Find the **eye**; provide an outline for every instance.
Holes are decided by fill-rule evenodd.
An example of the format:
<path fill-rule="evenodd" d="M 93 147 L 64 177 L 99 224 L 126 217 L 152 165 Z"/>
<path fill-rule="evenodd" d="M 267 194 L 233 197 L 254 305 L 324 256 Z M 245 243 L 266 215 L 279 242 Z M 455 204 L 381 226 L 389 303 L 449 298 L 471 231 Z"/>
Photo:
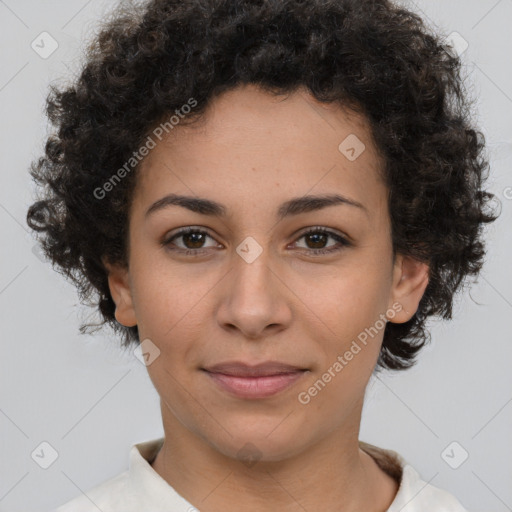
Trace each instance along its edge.
<path fill-rule="evenodd" d="M 352 245 L 345 237 L 321 227 L 315 227 L 302 234 L 298 240 L 303 239 L 307 240 L 305 249 L 314 255 L 326 254 L 336 252 L 342 250 L 344 247 Z M 334 240 L 339 243 L 329 246 L 326 245 L 329 238 Z"/>
<path fill-rule="evenodd" d="M 207 252 L 212 248 L 219 247 L 214 238 L 209 235 L 207 231 L 191 226 L 182 229 L 165 239 L 162 243 L 163 246 L 169 247 L 170 250 L 180 252 L 186 255 L 200 256 Z M 302 248 L 311 255 L 319 255 L 337 252 L 352 244 L 346 238 L 334 232 L 321 227 L 314 227 L 303 233 L 297 240 L 305 239 L 307 246 Z M 208 238 L 215 242 L 209 246 L 204 245 Z M 326 245 L 329 239 L 335 240 L 336 244 Z M 174 242 L 181 239 L 181 244 Z"/>
<path fill-rule="evenodd" d="M 187 255 L 200 255 L 208 251 L 206 250 L 219 245 L 216 243 L 208 247 L 204 247 L 204 244 L 207 238 L 214 240 L 207 232 L 198 228 L 188 227 L 180 230 L 162 242 L 164 246 L 176 245 L 178 249 L 170 248 L 175 251 L 182 252 Z M 183 247 L 173 242 L 182 238 Z"/>

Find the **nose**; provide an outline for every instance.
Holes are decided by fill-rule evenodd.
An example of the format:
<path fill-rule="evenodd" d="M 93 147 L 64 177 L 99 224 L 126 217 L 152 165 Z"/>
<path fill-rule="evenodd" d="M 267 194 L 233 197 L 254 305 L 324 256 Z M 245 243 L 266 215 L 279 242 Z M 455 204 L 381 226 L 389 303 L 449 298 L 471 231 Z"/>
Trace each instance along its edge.
<path fill-rule="evenodd" d="M 292 316 L 292 312 L 287 298 L 293 295 L 284 283 L 283 276 L 279 274 L 279 265 L 272 265 L 267 259 L 268 251 L 264 250 L 255 260 L 249 263 L 237 254 L 233 255 L 233 268 L 227 275 L 222 286 L 222 298 L 217 313 L 218 324 L 224 329 L 233 332 L 238 330 L 245 338 L 255 340 L 281 331 L 289 326 Z"/>

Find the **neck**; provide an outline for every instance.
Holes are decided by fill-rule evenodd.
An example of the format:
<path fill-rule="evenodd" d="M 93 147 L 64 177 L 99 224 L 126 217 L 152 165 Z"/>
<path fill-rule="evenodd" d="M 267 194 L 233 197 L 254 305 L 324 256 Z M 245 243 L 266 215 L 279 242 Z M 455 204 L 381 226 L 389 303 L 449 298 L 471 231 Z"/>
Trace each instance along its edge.
<path fill-rule="evenodd" d="M 279 510 L 286 512 L 313 510 L 348 512 L 363 510 L 370 512 L 381 512 L 390 506 L 398 489 L 398 483 L 380 469 L 372 457 L 359 448 L 358 429 L 351 428 L 343 435 L 335 431 L 300 453 L 278 461 L 259 460 L 245 461 L 226 456 L 187 429 L 163 405 L 162 414 L 166 439 L 152 465 L 154 470 L 188 501 L 203 512 L 238 510 L 242 503 L 244 511 Z"/>

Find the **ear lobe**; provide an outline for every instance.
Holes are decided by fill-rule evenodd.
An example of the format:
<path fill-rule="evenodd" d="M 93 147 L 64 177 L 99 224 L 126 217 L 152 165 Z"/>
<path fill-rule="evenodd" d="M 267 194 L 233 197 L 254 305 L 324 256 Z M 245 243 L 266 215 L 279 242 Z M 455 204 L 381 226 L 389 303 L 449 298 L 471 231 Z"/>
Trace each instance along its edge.
<path fill-rule="evenodd" d="M 104 265 L 108 272 L 108 282 L 111 295 L 113 300 L 116 305 L 115 316 L 116 320 L 122 325 L 129 327 L 137 325 L 130 282 L 129 272 L 128 268 L 122 267 L 118 265 L 113 265 L 102 259 Z"/>
<path fill-rule="evenodd" d="M 430 267 L 426 264 L 410 256 L 404 256 L 398 253 L 393 272 L 393 282 L 389 307 L 396 303 L 401 304 L 401 309 L 396 313 L 391 321 L 394 323 L 404 323 L 408 321 L 413 317 L 417 310 L 422 297 L 428 285 Z M 394 312 L 397 309 L 393 308 Z"/>

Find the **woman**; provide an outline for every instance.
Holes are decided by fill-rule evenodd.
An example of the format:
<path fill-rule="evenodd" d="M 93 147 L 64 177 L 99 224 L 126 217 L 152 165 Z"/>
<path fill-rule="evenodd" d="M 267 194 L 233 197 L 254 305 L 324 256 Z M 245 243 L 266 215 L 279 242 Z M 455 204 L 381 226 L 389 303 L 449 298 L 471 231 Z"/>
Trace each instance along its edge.
<path fill-rule="evenodd" d="M 154 0 L 138 7 L 120 9 L 91 45 L 81 77 L 67 89 L 51 91 L 47 114 L 58 129 L 46 144 L 46 155 L 33 164 L 32 173 L 45 193 L 28 211 L 28 225 L 42 233 L 45 253 L 76 283 L 83 297 L 95 301 L 103 319 L 121 334 L 124 348 L 137 348 L 160 398 L 165 437 L 132 446 L 129 470 L 61 506 L 57 511 L 304 511 L 465 511 L 456 497 L 426 482 L 398 453 L 358 441 L 365 389 L 372 374 L 385 369 L 400 371 L 411 367 L 428 337 L 425 320 L 434 314 L 450 319 L 453 297 L 466 276 L 478 274 L 485 254 L 480 228 L 497 217 L 484 209 L 492 195 L 481 189 L 487 163 L 482 155 L 483 137 L 471 126 L 456 55 L 444 48 L 440 36 L 427 32 L 419 17 L 384 0 L 348 1 Z"/>

